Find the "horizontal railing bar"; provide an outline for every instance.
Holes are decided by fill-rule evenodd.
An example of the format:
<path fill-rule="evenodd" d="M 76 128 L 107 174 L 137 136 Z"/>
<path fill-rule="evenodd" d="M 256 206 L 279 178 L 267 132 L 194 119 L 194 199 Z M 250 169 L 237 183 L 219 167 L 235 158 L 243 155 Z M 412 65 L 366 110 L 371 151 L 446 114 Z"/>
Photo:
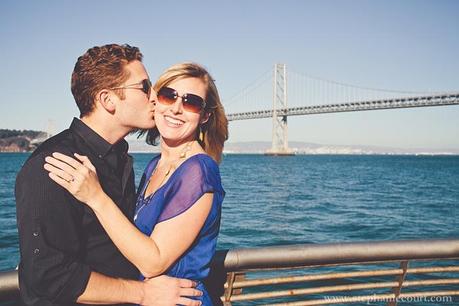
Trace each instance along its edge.
<path fill-rule="evenodd" d="M 291 271 L 291 272 L 304 269 L 319 269 L 323 268 L 344 267 L 352 267 L 364 265 L 375 265 L 396 264 L 403 260 L 398 259 L 389 260 L 377 260 L 367 261 L 357 262 L 359 261 L 351 262 L 330 263 L 322 264 L 307 264 L 297 265 L 278 267 L 268 267 L 244 269 L 236 270 L 230 272 L 245 273 L 268 272 L 276 272 Z M 454 260 L 459 262 L 459 256 L 449 257 L 433 258 L 413 259 L 419 262 L 423 261 L 425 262 L 437 260 Z M 216 262 L 220 261 L 220 259 L 216 259 Z M 224 255 L 223 257 L 222 263 L 223 265 Z M 410 259 L 403 259 L 408 260 Z"/>
<path fill-rule="evenodd" d="M 435 279 L 419 280 L 407 281 L 403 282 L 402 287 L 422 286 L 435 285 L 442 285 L 459 284 L 459 279 L 451 279 L 445 278 L 447 279 Z"/>
<path fill-rule="evenodd" d="M 233 288 L 241 288 L 259 286 L 267 285 L 284 284 L 299 282 L 313 281 L 318 280 L 337 279 L 355 277 L 368 277 L 377 276 L 400 275 L 403 273 L 403 269 L 392 269 L 388 270 L 375 270 L 351 272 L 333 273 L 309 275 L 299 275 L 295 276 L 279 277 L 256 279 L 252 279 L 233 282 Z M 450 266 L 446 267 L 436 267 L 412 268 L 407 270 L 407 274 L 435 273 L 446 272 L 459 272 L 459 267 L 455 266 Z M 228 284 L 225 282 L 224 289 L 228 288 Z"/>
<path fill-rule="evenodd" d="M 386 301 L 390 301 L 391 299 L 395 299 L 395 294 L 391 293 L 392 294 L 385 294 L 363 295 L 357 296 L 335 297 L 329 297 L 329 299 L 320 299 L 304 301 L 282 303 L 270 304 L 265 304 L 265 306 L 301 306 L 322 305 L 350 303 L 362 302 L 366 303 L 371 302 Z M 411 292 L 401 293 L 398 298 L 434 297 L 449 296 L 455 296 L 459 295 L 459 291 L 451 290 L 444 291 L 437 291 L 415 292 Z"/>
<path fill-rule="evenodd" d="M 442 291 L 435 291 L 415 292 L 408 292 L 402 293 L 398 296 L 403 298 L 408 297 L 415 297 L 442 296 L 455 295 L 459 295 L 459 290 L 444 290 Z"/>
<path fill-rule="evenodd" d="M 352 296 L 348 296 L 344 298 L 340 299 L 340 297 L 335 297 L 328 299 L 320 299 L 304 301 L 292 302 L 283 303 L 269 304 L 264 304 L 264 306 L 304 306 L 319 305 L 338 304 L 348 303 L 363 302 L 368 303 L 368 301 L 383 300 L 395 299 L 395 294 L 391 293 L 392 294 L 380 294 L 370 295 Z"/>
<path fill-rule="evenodd" d="M 393 269 L 389 270 L 378 270 L 366 271 L 350 272 L 334 273 L 311 275 L 281 277 L 258 279 L 253 279 L 233 282 L 233 288 L 240 288 L 265 285 L 284 284 L 298 282 L 302 282 L 319 280 L 336 279 L 346 278 L 353 277 L 365 277 L 380 276 L 395 275 L 399 275 L 403 273 L 403 269 Z M 225 289 L 229 286 L 225 283 Z"/>
<path fill-rule="evenodd" d="M 445 267 L 434 267 L 414 268 L 410 268 L 407 270 L 409 274 L 431 273 L 450 272 L 459 272 L 459 266 L 449 266 Z"/>
<path fill-rule="evenodd" d="M 393 281 L 391 282 L 378 282 L 374 283 L 354 284 L 343 285 L 329 286 L 310 288 L 292 289 L 275 291 L 256 293 L 243 294 L 231 296 L 230 300 L 231 302 L 261 299 L 293 296 L 302 295 L 322 293 L 329 292 L 337 292 L 357 290 L 370 289 L 390 288 L 398 286 L 398 282 Z"/>
<path fill-rule="evenodd" d="M 267 292 L 244 294 L 232 296 L 230 300 L 233 301 L 240 301 L 261 299 L 268 298 L 283 297 L 330 292 L 337 292 L 357 290 L 370 289 L 390 288 L 398 286 L 398 282 L 374 282 L 372 283 L 339 285 L 333 286 L 324 286 L 312 288 L 296 289 L 283 290 Z M 428 279 L 430 280 L 410 281 L 405 281 L 402 286 L 403 287 L 421 286 L 438 285 L 446 285 L 459 284 L 459 279 Z"/>
<path fill-rule="evenodd" d="M 318 245 L 312 244 L 241 249 L 235 249 L 225 252 L 220 252 L 214 259 L 214 264 L 222 267 L 228 271 L 246 270 L 252 269 L 298 267 L 312 265 L 342 264 L 351 263 L 410 260 L 417 259 L 429 259 L 452 258 L 459 257 L 459 239 L 446 239 L 444 240 L 426 240 L 388 241 L 345 243 L 322 244 Z"/>

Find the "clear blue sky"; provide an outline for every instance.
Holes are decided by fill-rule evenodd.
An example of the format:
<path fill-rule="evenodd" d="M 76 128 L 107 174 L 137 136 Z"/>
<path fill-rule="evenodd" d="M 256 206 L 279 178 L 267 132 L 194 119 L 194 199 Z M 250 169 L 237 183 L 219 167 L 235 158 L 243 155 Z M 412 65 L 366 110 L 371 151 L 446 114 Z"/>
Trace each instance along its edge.
<path fill-rule="evenodd" d="M 144 61 L 152 79 L 167 67 L 177 62 L 192 60 L 204 64 L 211 72 L 216 80 L 223 100 L 233 96 L 278 62 L 285 63 L 294 71 L 361 86 L 411 91 L 459 91 L 459 2 L 438 0 L 426 1 L 258 1 L 252 0 L 214 1 L 13 1 L 0 1 L 0 33 L 2 66 L 0 70 L 0 128 L 45 130 L 48 120 L 53 120 L 56 130 L 64 129 L 78 112 L 70 92 L 70 76 L 77 57 L 93 46 L 109 43 L 127 43 L 140 47 L 144 55 Z M 327 144 L 352 144 L 433 148 L 459 148 L 459 106 L 290 117 L 289 122 L 290 140 L 313 142 Z M 230 122 L 230 141 L 271 140 L 271 119 Z"/>

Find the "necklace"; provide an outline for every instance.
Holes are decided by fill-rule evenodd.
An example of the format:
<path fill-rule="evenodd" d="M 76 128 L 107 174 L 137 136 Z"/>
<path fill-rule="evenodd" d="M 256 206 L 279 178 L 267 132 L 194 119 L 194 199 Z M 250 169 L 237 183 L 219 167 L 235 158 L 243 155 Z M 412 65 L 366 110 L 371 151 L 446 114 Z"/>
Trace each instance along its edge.
<path fill-rule="evenodd" d="M 192 142 L 188 142 L 185 147 L 180 153 L 178 158 L 174 161 L 170 163 L 159 185 L 160 186 L 162 185 L 164 181 L 172 171 L 176 169 L 180 161 L 186 158 L 186 154 L 191 150 Z M 158 169 L 158 165 L 157 165 L 154 170 L 151 176 L 150 175 L 150 180 L 154 173 L 156 173 L 157 169 Z"/>
<path fill-rule="evenodd" d="M 172 171 L 176 169 L 180 161 L 181 161 L 186 158 L 187 153 L 191 150 L 192 142 L 188 142 L 185 147 L 180 153 L 178 158 L 174 161 L 170 163 L 168 168 L 167 169 L 158 186 L 153 194 L 162 186 L 165 180 L 169 175 Z M 137 218 L 139 213 L 150 201 L 146 201 L 145 197 L 141 195 L 139 196 L 142 196 L 142 202 L 141 206 L 137 209 L 134 218 L 135 222 Z M 149 184 L 150 185 L 153 175 L 157 172 L 158 168 L 159 160 L 158 163 L 150 176 L 149 181 L 148 179 L 147 188 Z"/>

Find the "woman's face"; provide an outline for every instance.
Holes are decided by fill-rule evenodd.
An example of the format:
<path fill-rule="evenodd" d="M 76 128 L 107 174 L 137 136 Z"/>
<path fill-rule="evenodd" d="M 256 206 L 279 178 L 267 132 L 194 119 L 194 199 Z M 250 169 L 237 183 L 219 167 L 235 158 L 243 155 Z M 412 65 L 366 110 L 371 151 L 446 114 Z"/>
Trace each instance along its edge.
<path fill-rule="evenodd" d="M 178 97 L 173 104 L 168 105 L 160 102 L 159 98 L 155 108 L 155 122 L 162 138 L 177 145 L 195 139 L 198 127 L 203 121 L 201 117 L 201 114 L 184 109 L 183 105 L 182 96 L 185 94 L 193 94 L 201 97 L 205 102 L 207 86 L 201 79 L 191 77 L 174 81 L 166 86 L 173 89 L 178 93 Z"/>

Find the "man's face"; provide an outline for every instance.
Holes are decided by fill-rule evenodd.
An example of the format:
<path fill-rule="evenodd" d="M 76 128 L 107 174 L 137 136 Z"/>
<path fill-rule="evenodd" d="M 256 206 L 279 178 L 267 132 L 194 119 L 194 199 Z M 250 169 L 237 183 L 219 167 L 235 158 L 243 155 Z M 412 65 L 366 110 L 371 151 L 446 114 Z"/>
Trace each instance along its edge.
<path fill-rule="evenodd" d="M 122 100 L 118 98 L 116 105 L 115 115 L 121 125 L 130 129 L 130 130 L 139 129 L 149 129 L 155 127 L 154 116 L 154 105 L 153 103 L 156 99 L 156 94 L 152 88 L 150 96 L 143 91 L 141 82 L 149 77 L 143 65 L 140 61 L 133 61 L 125 66 L 125 68 L 130 74 L 129 78 L 122 84 L 118 87 L 128 87 L 123 89 L 125 98 Z"/>

